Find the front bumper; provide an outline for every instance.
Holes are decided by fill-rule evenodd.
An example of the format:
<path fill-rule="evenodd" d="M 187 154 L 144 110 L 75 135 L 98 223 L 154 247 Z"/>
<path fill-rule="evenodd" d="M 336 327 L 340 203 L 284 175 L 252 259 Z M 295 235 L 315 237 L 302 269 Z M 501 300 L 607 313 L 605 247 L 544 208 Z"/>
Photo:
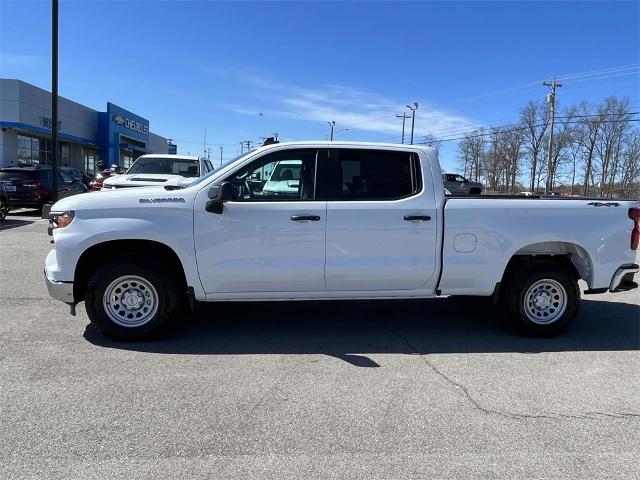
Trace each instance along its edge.
<path fill-rule="evenodd" d="M 634 280 L 634 275 L 640 271 L 640 267 L 636 264 L 628 264 L 620 267 L 614 274 L 609 287 L 609 291 L 613 293 L 627 291 L 638 287 L 638 284 Z"/>
<path fill-rule="evenodd" d="M 44 271 L 45 282 L 50 296 L 57 300 L 70 304 L 74 304 L 73 286 L 73 282 L 66 282 L 56 281 L 48 277 L 46 267 Z"/>

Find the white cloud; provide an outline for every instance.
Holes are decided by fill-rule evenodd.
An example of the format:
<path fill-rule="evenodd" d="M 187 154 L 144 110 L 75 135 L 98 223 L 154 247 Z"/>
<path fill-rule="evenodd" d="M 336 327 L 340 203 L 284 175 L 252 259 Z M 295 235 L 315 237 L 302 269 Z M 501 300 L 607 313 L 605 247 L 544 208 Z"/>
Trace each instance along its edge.
<path fill-rule="evenodd" d="M 255 115 L 262 111 L 270 116 L 278 116 L 298 120 L 325 122 L 334 120 L 338 129 L 346 128 L 390 135 L 400 135 L 402 128 L 401 120 L 394 115 L 409 111 L 403 102 L 375 93 L 343 85 L 328 84 L 312 88 L 278 82 L 265 73 L 260 71 L 218 67 L 205 69 L 208 73 L 242 82 L 252 86 L 251 92 L 264 103 L 268 103 L 273 108 L 264 109 L 235 105 L 224 105 L 230 110 L 240 114 Z M 446 136 L 452 131 L 475 128 L 474 122 L 462 116 L 434 107 L 425 99 L 417 99 L 420 106 L 416 113 L 415 137 L 419 138 L 430 133 L 438 137 Z M 410 127 L 410 118 L 406 125 L 408 133 Z"/>

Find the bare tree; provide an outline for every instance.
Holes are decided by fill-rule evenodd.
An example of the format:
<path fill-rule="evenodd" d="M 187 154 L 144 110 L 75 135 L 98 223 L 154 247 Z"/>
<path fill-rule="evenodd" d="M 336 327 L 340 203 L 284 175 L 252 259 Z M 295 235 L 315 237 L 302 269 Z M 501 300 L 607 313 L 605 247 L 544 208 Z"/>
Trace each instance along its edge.
<path fill-rule="evenodd" d="M 523 129 L 516 128 L 502 132 L 505 163 L 505 177 L 506 181 L 505 184 L 507 193 L 514 191 L 517 177 L 520 172 L 520 163 L 522 159 L 522 153 L 525 140 L 525 135 Z"/>
<path fill-rule="evenodd" d="M 471 155 L 471 148 L 469 144 L 470 142 L 466 136 L 458 145 L 458 164 L 463 171 L 463 176 L 467 178 L 467 171 L 468 167 L 470 172 L 471 170 L 470 166 L 472 162 Z"/>
<path fill-rule="evenodd" d="M 606 190 L 612 188 L 613 182 L 610 181 L 615 175 L 620 154 L 622 138 L 629 125 L 631 117 L 628 111 L 629 105 L 629 99 L 620 100 L 615 97 L 610 97 L 599 107 L 597 116 L 600 117 L 601 125 L 598 132 L 597 139 L 595 143 L 595 149 L 597 164 L 599 168 L 599 195 L 603 196 Z"/>
<path fill-rule="evenodd" d="M 549 123 L 549 109 L 547 104 L 540 102 L 529 102 L 521 111 L 520 122 L 523 126 L 524 146 L 527 150 L 530 163 L 530 188 L 533 192 L 536 187 L 536 177 L 540 170 L 539 162 L 544 163 L 540 157 L 540 155 L 544 147 L 544 139 Z"/>
<path fill-rule="evenodd" d="M 549 163 L 545 160 L 548 153 L 548 110 L 545 104 L 530 102 L 521 110 L 521 124 L 512 127 L 492 128 L 489 133 L 479 130 L 466 134 L 458 146 L 458 162 L 465 175 L 477 181 L 483 180 L 487 183 L 488 191 L 514 192 L 520 175 L 526 176 L 529 170 L 529 187 L 534 191 L 548 180 L 552 188 L 568 192 L 570 187 L 571 194 L 579 193 L 606 196 L 620 195 L 627 196 L 639 195 L 640 185 L 640 130 L 633 129 L 634 113 L 629 111 L 629 100 L 610 97 L 598 105 L 591 105 L 585 102 L 565 110 L 558 116 Z M 523 170 L 524 161 L 529 168 Z"/>
<path fill-rule="evenodd" d="M 586 196 L 589 189 L 589 182 L 593 183 L 593 160 L 597 142 L 599 138 L 599 132 L 602 125 L 602 116 L 589 114 L 590 106 L 587 102 L 582 102 L 578 108 L 583 118 L 580 127 L 582 131 L 579 136 L 581 140 L 584 153 L 583 157 L 585 165 L 583 195 Z"/>
<path fill-rule="evenodd" d="M 574 126 L 576 111 L 575 106 L 565 111 L 563 115 L 559 117 L 558 126 L 554 136 L 554 140 L 549 164 L 547 168 L 547 175 L 549 179 L 549 186 L 553 191 L 555 184 L 558 172 L 562 165 L 567 159 L 567 149 L 569 148 L 574 137 Z M 548 156 L 548 143 L 545 141 L 545 147 L 546 153 Z"/>
<path fill-rule="evenodd" d="M 424 144 L 431 147 L 435 149 L 438 154 L 440 153 L 441 142 L 436 140 L 435 136 L 430 133 L 425 136 L 424 137 Z"/>
<path fill-rule="evenodd" d="M 502 190 L 501 184 L 502 182 L 507 190 L 508 186 L 509 171 L 508 167 L 507 138 L 510 130 L 502 130 L 499 128 L 492 128 L 489 137 L 489 148 L 485 156 L 483 164 L 484 164 L 485 177 L 487 180 L 488 186 L 490 191 L 498 192 Z"/>
<path fill-rule="evenodd" d="M 640 130 L 634 130 L 625 136 L 623 140 L 623 150 L 621 166 L 620 194 L 624 197 L 631 198 L 640 198 Z"/>
<path fill-rule="evenodd" d="M 484 152 L 486 144 L 486 140 L 484 137 L 484 130 L 480 129 L 467 134 L 465 136 L 459 145 L 459 158 L 460 162 L 464 167 L 465 175 L 477 181 L 480 181 L 482 174 L 482 167 Z"/>

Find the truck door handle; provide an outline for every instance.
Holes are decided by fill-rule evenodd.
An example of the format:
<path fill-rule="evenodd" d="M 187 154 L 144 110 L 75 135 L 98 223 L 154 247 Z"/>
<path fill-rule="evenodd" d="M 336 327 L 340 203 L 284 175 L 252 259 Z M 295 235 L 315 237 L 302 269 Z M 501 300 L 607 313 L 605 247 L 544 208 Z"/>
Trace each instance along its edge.
<path fill-rule="evenodd" d="M 312 215 L 295 215 L 291 216 L 291 221 L 318 221 L 320 220 L 320 216 Z"/>
<path fill-rule="evenodd" d="M 430 216 L 420 215 L 406 215 L 405 217 L 404 215 L 404 220 L 409 221 L 430 221 L 431 217 Z"/>

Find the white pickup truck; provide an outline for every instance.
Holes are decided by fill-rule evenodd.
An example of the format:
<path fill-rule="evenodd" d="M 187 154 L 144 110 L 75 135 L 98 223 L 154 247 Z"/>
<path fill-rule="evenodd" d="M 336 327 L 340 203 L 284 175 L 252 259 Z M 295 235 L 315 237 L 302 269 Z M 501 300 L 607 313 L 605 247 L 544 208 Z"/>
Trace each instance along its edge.
<path fill-rule="evenodd" d="M 524 334 L 553 335 L 567 327 L 577 314 L 580 297 L 578 278 L 588 283 L 587 293 L 615 292 L 638 287 L 633 278 L 639 267 L 634 262 L 640 236 L 640 201 L 525 197 L 445 197 L 440 167 L 435 150 L 427 147 L 349 142 L 298 142 L 271 145 L 249 152 L 183 188 L 138 188 L 69 197 L 54 204 L 49 223 L 55 246 L 46 258 L 45 276 L 50 295 L 72 306 L 84 300 L 89 319 L 106 335 L 130 341 L 154 335 L 177 321 L 194 301 L 342 299 L 404 299 L 459 295 L 491 297 Z M 288 165 L 289 189 L 265 189 L 258 172 L 273 172 L 277 165 Z"/>
<path fill-rule="evenodd" d="M 188 185 L 197 178 L 214 170 L 213 166 L 209 160 L 193 156 L 169 154 L 147 154 L 139 157 L 127 170 L 124 174 L 112 176 L 104 180 L 102 190 L 107 190 L 123 188 L 156 186 L 160 187 L 169 186 L 174 187 Z"/>

